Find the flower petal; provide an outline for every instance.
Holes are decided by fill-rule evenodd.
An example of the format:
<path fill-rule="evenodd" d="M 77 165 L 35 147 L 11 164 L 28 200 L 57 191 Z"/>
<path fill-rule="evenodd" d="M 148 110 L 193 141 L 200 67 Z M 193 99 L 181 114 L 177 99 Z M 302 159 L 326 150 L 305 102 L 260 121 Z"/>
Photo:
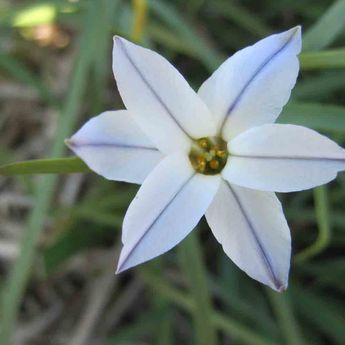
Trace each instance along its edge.
<path fill-rule="evenodd" d="M 111 180 L 123 181 L 141 184 L 146 177 L 163 156 L 142 132 L 132 118 L 128 111 L 122 110 L 120 111 L 109 111 L 91 119 L 67 141 L 68 146 L 93 170 L 97 173 Z"/>
<path fill-rule="evenodd" d="M 206 218 L 216 238 L 223 247 L 224 251 L 232 260 L 238 266 L 250 276 L 278 291 L 282 291 L 287 288 L 290 262 L 291 244 L 289 227 L 284 216 L 281 204 L 274 193 L 257 191 L 232 185 L 223 180 L 219 189 L 214 199 L 206 213 Z"/>
<path fill-rule="evenodd" d="M 338 172 L 345 169 L 345 150 L 329 139 L 308 128 L 292 125 L 268 124 L 259 127 L 253 128 L 239 135 L 228 144 L 230 155 L 226 166 L 223 171 L 223 176 L 231 183 L 250 188 L 269 191 L 288 192 L 311 188 L 326 183 L 335 178 Z"/>
<path fill-rule="evenodd" d="M 216 120 L 218 130 L 222 131 L 223 139 L 228 140 L 246 129 L 267 123 L 274 122 L 289 98 L 291 90 L 295 84 L 299 68 L 299 63 L 296 55 L 301 51 L 301 30 L 299 26 L 288 31 L 270 36 L 236 53 L 224 62 L 200 88 L 199 94 L 208 106 Z"/>
<path fill-rule="evenodd" d="M 113 69 L 119 90 L 126 108 L 131 112 L 142 129 L 164 154 L 179 151 L 189 151 L 191 138 L 197 139 L 202 137 L 215 135 L 215 128 L 211 114 L 204 103 L 188 84 L 182 76 L 166 59 L 154 52 L 136 45 L 120 37 L 114 37 Z"/>
<path fill-rule="evenodd" d="M 164 253 L 173 247 L 189 234 L 204 214 L 218 189 L 220 176 L 207 176 L 195 173 L 187 156 L 179 154 L 175 154 L 165 158 L 147 178 L 129 207 L 124 220 L 122 237 L 123 247 L 118 264 L 117 273 L 144 262 Z"/>

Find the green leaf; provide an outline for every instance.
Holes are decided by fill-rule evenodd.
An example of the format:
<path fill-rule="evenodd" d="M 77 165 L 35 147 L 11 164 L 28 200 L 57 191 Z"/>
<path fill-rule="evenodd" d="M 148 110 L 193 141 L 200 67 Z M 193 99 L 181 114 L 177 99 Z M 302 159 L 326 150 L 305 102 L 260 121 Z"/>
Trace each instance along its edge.
<path fill-rule="evenodd" d="M 309 127 L 316 130 L 338 132 L 343 134 L 345 131 L 345 107 L 341 106 L 324 104 L 314 103 L 294 102 L 287 105 L 278 119 L 278 123 L 289 123 Z"/>
<path fill-rule="evenodd" d="M 338 49 L 330 50 L 318 52 L 306 52 L 302 53 L 299 57 L 302 70 L 313 70 L 328 69 L 341 68 L 345 68 L 345 48 Z"/>
<path fill-rule="evenodd" d="M 69 158 L 45 159 L 31 160 L 8 164 L 0 166 L 0 175 L 5 176 L 21 175 L 36 174 L 61 174 L 74 173 L 89 172 L 91 171 L 87 166 L 80 158 L 76 157 Z"/>
<path fill-rule="evenodd" d="M 198 238 L 196 233 L 192 233 L 187 237 L 179 248 L 180 259 L 182 268 L 185 273 L 195 305 L 195 309 L 193 314 L 195 326 L 196 340 L 199 345 L 214 345 L 218 344 L 216 331 L 211 322 L 212 316 L 212 303 L 206 276 L 208 275 L 204 264 L 201 250 Z"/>
<path fill-rule="evenodd" d="M 7 281 L 3 288 L 1 302 L 1 326 L 0 345 L 8 345 L 15 328 L 16 319 L 18 311 L 26 285 L 33 267 L 33 263 L 35 256 L 35 250 L 44 226 L 45 217 L 48 212 L 57 181 L 57 176 L 50 175 L 41 180 L 35 191 L 33 206 L 26 228 L 23 232 L 20 255 L 10 273 Z M 87 77 L 94 54 L 99 53 L 94 48 L 94 41 L 93 37 L 94 31 L 102 17 L 98 16 L 98 3 L 88 2 L 89 5 L 85 14 L 84 21 L 84 29 L 80 44 L 80 50 L 75 59 L 75 63 L 71 80 L 70 87 L 62 113 L 59 119 L 58 129 L 52 146 L 50 150 L 50 156 L 55 157 L 63 154 L 64 148 L 64 139 L 69 136 L 76 121 L 82 101 L 85 89 L 88 83 Z"/>
<path fill-rule="evenodd" d="M 345 69 L 343 70 L 326 70 L 320 73 L 318 73 L 312 76 L 311 75 L 298 81 L 293 91 L 293 96 L 294 100 L 297 99 L 320 102 L 321 101 L 327 101 L 331 97 L 332 99 L 336 97 L 337 92 L 345 93 Z"/>
<path fill-rule="evenodd" d="M 290 303 L 290 297 L 288 292 L 278 293 L 270 289 L 266 289 L 267 294 L 270 301 L 278 322 L 279 326 L 284 337 L 287 345 L 301 345 L 305 344 L 297 321 L 295 317 L 293 309 Z"/>
<path fill-rule="evenodd" d="M 56 101 L 50 91 L 48 87 L 39 79 L 19 60 L 15 57 L 3 54 L 0 54 L 0 69 L 8 74 L 15 79 L 22 83 L 24 83 L 36 89 L 38 93 L 42 100 L 48 104 L 52 105 L 56 105 Z"/>
<path fill-rule="evenodd" d="M 119 225 L 119 221 L 116 222 L 115 216 L 113 222 L 107 227 L 103 227 L 99 225 L 95 226 L 90 226 L 90 220 L 81 224 L 87 224 L 87 231 L 85 231 L 85 226 L 81 227 L 76 227 L 77 222 L 70 221 L 71 224 L 67 227 L 66 231 L 57 238 L 56 242 L 45 250 L 43 256 L 43 261 L 46 272 L 49 274 L 56 270 L 68 259 L 74 255 L 86 249 L 102 245 L 106 239 L 108 240 L 113 237 L 113 233 L 109 230 L 109 226 Z M 80 225 L 80 220 L 72 211 L 70 216 L 73 216 L 73 220 L 79 220 Z M 65 214 L 69 214 L 67 210 Z"/>
<path fill-rule="evenodd" d="M 292 297 L 291 300 L 295 305 L 296 310 L 311 324 L 313 325 L 315 332 L 321 331 L 331 339 L 336 344 L 345 344 L 345 335 L 344 330 L 345 320 L 342 305 L 328 295 L 321 294 L 306 288 L 292 286 L 289 291 Z"/>
<path fill-rule="evenodd" d="M 338 0 L 333 3 L 330 7 L 318 21 L 304 34 L 303 39 L 303 49 L 307 51 L 313 51 L 320 50 L 330 45 L 337 37 L 341 33 L 345 27 L 345 0 Z"/>
<path fill-rule="evenodd" d="M 220 312 L 214 311 L 212 313 L 212 323 L 220 330 L 227 334 L 232 338 L 237 339 L 248 345 L 272 345 L 275 343 L 262 336 L 261 334 L 257 333 L 250 328 L 246 326 L 234 319 Z M 161 276 L 156 275 L 146 269 L 142 269 L 140 272 L 146 284 L 152 288 L 155 292 L 160 294 L 167 298 L 171 302 L 175 304 L 188 312 L 193 313 L 196 309 L 195 301 L 188 295 L 179 291 L 161 278 Z"/>
<path fill-rule="evenodd" d="M 261 19 L 261 18 L 246 8 L 245 5 L 240 5 L 242 4 L 234 1 L 222 0 L 220 1 L 214 1 L 210 2 L 210 6 L 213 6 L 214 11 L 220 16 L 229 19 L 240 27 L 256 36 L 260 37 L 269 35 L 272 31 Z"/>
<path fill-rule="evenodd" d="M 218 66 L 223 59 L 223 56 L 217 51 L 206 41 L 204 37 L 197 32 L 192 25 L 191 25 L 171 6 L 164 2 L 156 0 L 150 0 L 148 3 L 151 11 L 171 28 L 179 37 L 182 40 L 194 51 L 196 56 L 200 59 L 209 70 L 212 71 Z"/>

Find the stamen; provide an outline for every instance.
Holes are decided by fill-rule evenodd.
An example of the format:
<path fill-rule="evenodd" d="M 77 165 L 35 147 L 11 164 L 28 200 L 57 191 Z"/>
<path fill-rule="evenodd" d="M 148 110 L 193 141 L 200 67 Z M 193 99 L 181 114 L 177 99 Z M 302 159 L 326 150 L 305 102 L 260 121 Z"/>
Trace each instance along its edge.
<path fill-rule="evenodd" d="M 207 149 L 209 146 L 208 140 L 205 138 L 201 138 L 203 139 L 199 139 L 198 142 L 199 146 L 202 148 Z"/>
<path fill-rule="evenodd" d="M 217 150 L 216 155 L 221 158 L 225 158 L 227 154 L 228 153 L 224 150 Z"/>
<path fill-rule="evenodd" d="M 212 159 L 209 164 L 211 168 L 215 170 L 219 168 L 219 161 L 218 161 L 214 159 Z"/>
<path fill-rule="evenodd" d="M 189 157 L 193 167 L 196 172 L 207 175 L 215 175 L 220 173 L 226 164 L 228 155 L 226 142 L 220 138 L 216 137 L 204 137 L 206 138 L 201 138 L 195 141 L 190 152 Z"/>

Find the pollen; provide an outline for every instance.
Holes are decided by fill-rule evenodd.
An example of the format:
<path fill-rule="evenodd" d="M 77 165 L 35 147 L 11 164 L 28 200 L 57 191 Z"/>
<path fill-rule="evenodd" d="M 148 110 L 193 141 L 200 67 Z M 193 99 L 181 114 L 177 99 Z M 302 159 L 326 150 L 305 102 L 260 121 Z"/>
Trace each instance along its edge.
<path fill-rule="evenodd" d="M 215 159 L 212 159 L 209 163 L 210 168 L 214 170 L 217 170 L 219 167 L 219 161 Z"/>
<path fill-rule="evenodd" d="M 225 141 L 220 138 L 216 137 L 206 137 L 195 140 L 192 146 L 189 156 L 192 165 L 196 172 L 207 175 L 214 175 L 218 174 L 222 171 L 226 164 L 228 156 L 227 146 Z"/>
<path fill-rule="evenodd" d="M 205 149 L 209 148 L 209 143 L 207 139 L 208 138 L 202 138 L 198 140 L 197 143 L 201 148 Z"/>

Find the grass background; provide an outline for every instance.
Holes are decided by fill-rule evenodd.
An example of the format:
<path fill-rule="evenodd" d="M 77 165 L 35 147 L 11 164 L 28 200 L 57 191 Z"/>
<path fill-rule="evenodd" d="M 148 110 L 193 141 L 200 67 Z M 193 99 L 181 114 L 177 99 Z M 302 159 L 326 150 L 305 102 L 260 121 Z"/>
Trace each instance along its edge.
<path fill-rule="evenodd" d="M 345 242 L 345 175 L 341 174 L 329 185 L 314 190 L 280 195 L 292 231 L 293 252 L 289 290 L 279 295 L 249 278 L 227 258 L 203 220 L 195 232 L 176 248 L 158 259 L 115 277 L 113 273 L 119 252 L 121 225 L 127 206 L 137 190 L 136 186 L 107 181 L 91 173 L 79 174 L 0 177 L 0 281 L 1 297 L 0 344 L 46 344 L 103 344 L 199 344 L 203 345 L 232 344 L 266 345 L 345 344 L 344 292 L 345 288 L 344 250 Z M 111 64 L 112 35 L 119 34 L 157 51 L 175 64 L 195 89 L 229 55 L 265 36 L 300 24 L 303 28 L 303 52 L 301 56 L 301 74 L 290 100 L 278 122 L 301 124 L 318 130 L 345 146 L 345 1 L 307 0 L 265 0 L 261 1 L 203 0 L 149 0 L 9 1 L 0 2 L 0 163 L 4 164 L 27 159 L 64 157 L 68 153 L 62 141 L 89 118 L 107 109 L 118 109 L 123 106 L 112 77 Z M 66 172 L 70 163 L 64 161 Z M 17 165 L 11 174 L 19 171 Z"/>

